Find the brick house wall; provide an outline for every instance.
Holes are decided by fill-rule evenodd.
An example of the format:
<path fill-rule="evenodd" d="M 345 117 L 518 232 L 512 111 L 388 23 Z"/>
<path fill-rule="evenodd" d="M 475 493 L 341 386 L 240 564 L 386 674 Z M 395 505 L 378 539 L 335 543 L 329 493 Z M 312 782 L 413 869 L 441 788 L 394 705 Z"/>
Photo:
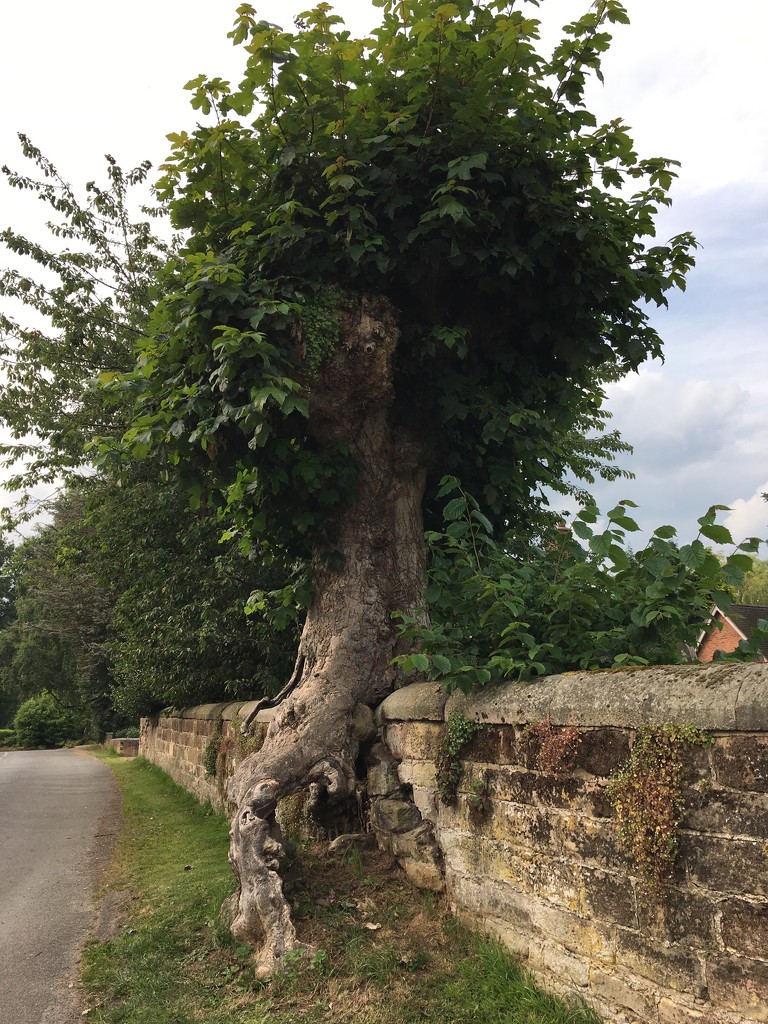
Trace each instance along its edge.
<path fill-rule="evenodd" d="M 715 621 L 723 624 L 722 629 L 718 629 L 716 625 L 709 626 L 707 634 L 702 641 L 697 652 L 699 662 L 708 663 L 712 661 L 716 652 L 720 651 L 729 653 L 735 650 L 744 636 L 723 613 L 718 610 L 715 616 Z"/>

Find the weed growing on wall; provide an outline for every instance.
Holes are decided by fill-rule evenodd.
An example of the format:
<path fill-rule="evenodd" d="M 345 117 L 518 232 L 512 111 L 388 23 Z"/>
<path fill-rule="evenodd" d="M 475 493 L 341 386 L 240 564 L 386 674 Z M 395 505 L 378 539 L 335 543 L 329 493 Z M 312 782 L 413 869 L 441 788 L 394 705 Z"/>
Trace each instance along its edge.
<path fill-rule="evenodd" d="M 683 812 L 683 787 L 686 752 L 695 746 L 710 745 L 712 737 L 692 726 L 667 724 L 641 728 L 628 761 L 609 782 L 607 792 L 615 813 L 619 842 L 643 882 L 653 891 L 658 891 L 673 872 L 678 853 L 677 831 Z"/>
<path fill-rule="evenodd" d="M 581 732 L 575 727 L 553 728 L 551 718 L 543 720 L 529 725 L 525 730 L 526 734 L 537 739 L 539 744 L 536 760 L 537 769 L 548 776 L 560 777 L 568 773 L 574 765 L 581 741 Z"/>
<path fill-rule="evenodd" d="M 486 771 L 478 780 L 473 783 L 468 798 L 470 809 L 476 816 L 480 816 L 489 814 L 491 810 L 492 787 L 490 773 Z"/>
<path fill-rule="evenodd" d="M 438 792 L 442 801 L 447 804 L 453 803 L 456 797 L 457 789 L 463 773 L 462 752 L 482 726 L 478 723 L 470 721 L 455 711 L 448 718 L 446 732 L 441 744 L 435 763 L 436 767 L 436 780 Z"/>
<path fill-rule="evenodd" d="M 206 746 L 203 756 L 203 766 L 205 771 L 206 777 L 213 778 L 216 776 L 222 736 L 221 724 L 219 722 L 216 728 Z"/>

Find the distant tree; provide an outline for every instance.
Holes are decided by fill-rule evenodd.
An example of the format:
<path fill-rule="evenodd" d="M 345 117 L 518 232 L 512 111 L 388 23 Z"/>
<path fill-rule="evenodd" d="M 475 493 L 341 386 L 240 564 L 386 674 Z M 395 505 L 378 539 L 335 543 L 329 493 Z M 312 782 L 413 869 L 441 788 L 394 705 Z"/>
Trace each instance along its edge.
<path fill-rule="evenodd" d="M 123 490 L 94 480 L 85 490 L 83 520 L 68 531 L 64 543 L 71 549 L 73 563 L 89 568 L 110 595 L 111 611 L 107 641 L 103 646 L 111 677 L 111 699 L 122 716 L 132 720 L 170 705 L 180 707 L 211 701 L 246 699 L 276 693 L 291 668 L 302 611 L 295 605 L 285 609 L 276 622 L 256 613 L 246 617 L 244 607 L 247 596 L 283 588 L 291 570 L 280 562 L 265 567 L 258 559 L 245 557 L 234 543 L 221 543 L 222 526 L 215 513 L 190 509 L 187 495 L 168 483 L 159 489 L 152 477 L 142 479 L 138 470 L 131 485 Z"/>
<path fill-rule="evenodd" d="M 654 218 L 675 175 L 669 160 L 639 158 L 621 121 L 599 126 L 584 106 L 584 86 L 609 44 L 608 22 L 628 20 L 619 0 L 597 0 L 547 59 L 536 51 L 537 22 L 504 0 L 435 4 L 426 0 L 381 0 L 382 24 L 365 40 L 354 40 L 325 3 L 304 14 L 292 33 L 257 20 L 251 5 L 241 4 L 232 37 L 246 49 L 246 70 L 240 87 L 202 76 L 191 83 L 193 105 L 216 121 L 175 137 L 160 189 L 177 227 L 191 231 L 187 244 L 169 270 L 133 375 L 111 385 L 116 396 L 132 386 L 136 399 L 133 424 L 104 451 L 129 462 L 152 454 L 194 479 L 200 495 L 222 495 L 243 543 L 292 562 L 311 560 L 313 593 L 292 677 L 262 749 L 241 763 L 229 789 L 236 806 L 230 857 L 240 885 L 233 904 L 233 933 L 261 947 L 256 970 L 267 974 L 296 941 L 276 866 L 282 849 L 273 816 L 278 799 L 308 786 L 336 801 L 353 792 L 360 735 L 356 705 L 375 706 L 404 676 L 392 657 L 411 654 L 391 617 L 398 611 L 426 623 L 424 526 L 442 521 L 441 481 L 451 474 L 481 503 L 476 512 L 493 531 L 540 526 L 541 485 L 564 488 L 565 471 L 584 472 L 590 454 L 572 440 L 600 419 L 603 382 L 660 353 L 660 339 L 648 321 L 647 303 L 663 304 L 692 264 L 690 235 L 653 244 Z"/>
<path fill-rule="evenodd" d="M 80 737 L 82 729 L 76 715 L 50 692 L 42 691 L 24 702 L 16 712 L 13 722 L 17 745 L 26 748 L 51 748 L 60 746 L 69 741 L 74 741 Z"/>
<path fill-rule="evenodd" d="M 111 679 L 104 651 L 111 615 L 110 595 L 90 570 L 75 563 L 73 548 L 66 543 L 67 532 L 81 522 L 82 505 L 76 493 L 66 492 L 60 495 L 52 509 L 54 521 L 41 527 L 16 549 L 13 569 L 17 586 L 16 618 L 0 635 L 0 644 L 4 650 L 4 678 L 20 697 L 27 697 L 44 690 L 55 695 L 59 703 L 75 711 L 93 737 L 97 738 L 118 725 L 111 701 Z"/>
<path fill-rule="evenodd" d="M 20 701 L 18 693 L 8 672 L 11 648 L 7 642 L 6 631 L 15 618 L 16 580 L 13 571 L 13 546 L 0 535 L 0 728 L 9 726 Z"/>
<path fill-rule="evenodd" d="M 42 482 L 59 481 L 89 465 L 87 446 L 96 434 L 117 429 L 125 413 L 119 400 L 106 406 L 94 385 L 97 379 L 114 375 L 133 366 L 136 340 L 142 334 L 155 299 L 154 286 L 157 273 L 173 249 L 152 230 L 151 219 L 162 211 L 144 206 L 144 218 L 136 221 L 134 193 L 144 189 L 150 165 L 146 162 L 127 172 L 107 155 L 107 185 L 88 182 L 81 197 L 25 135 L 19 135 L 24 156 L 35 166 L 39 177 L 20 173 L 5 166 L 1 170 L 13 188 L 32 193 L 51 209 L 49 244 L 38 243 L 9 227 L 0 232 L 0 240 L 24 270 L 12 266 L 0 272 L 0 298 L 6 300 L 0 312 L 0 358 L 3 370 L 0 391 L 0 419 L 12 439 L 0 445 L 1 461 L 13 471 L 3 486 L 20 493 L 22 506 L 28 506 L 30 488 Z M 22 318 L 11 311 L 17 306 L 26 312 Z"/>
<path fill-rule="evenodd" d="M 274 561 L 267 567 L 219 541 L 223 529 L 212 503 L 198 500 L 194 511 L 169 475 L 143 464 L 116 481 L 110 474 L 94 475 L 88 446 L 96 435 L 124 429 L 128 410 L 118 391 L 107 403 L 97 385 L 134 366 L 136 341 L 144 332 L 157 295 L 157 277 L 179 240 L 163 241 L 154 228 L 162 207 L 138 206 L 150 170 L 148 162 L 126 172 L 108 155 L 106 186 L 91 182 L 79 193 L 23 134 L 21 151 L 34 167 L 32 175 L 2 168 L 11 186 L 39 197 L 52 213 L 48 243 L 36 242 L 9 228 L 0 237 L 20 266 L 0 271 L 0 357 L 3 361 L 0 417 L 14 438 L 0 449 L 12 473 L 9 485 L 22 499 L 7 515 L 11 522 L 33 516 L 39 507 L 28 495 L 42 481 L 58 483 L 64 489 L 47 504 L 53 520 L 22 548 L 16 565 L 24 584 L 20 619 L 8 633 L 0 632 L 2 692 L 7 695 L 6 718 L 22 698 L 42 686 L 85 705 L 95 734 L 164 706 L 272 693 L 287 670 L 286 653 L 293 641 L 255 610 L 247 620 L 242 609 L 250 592 L 280 589 L 295 569 Z M 20 302 L 24 314 L 10 314 Z"/>
<path fill-rule="evenodd" d="M 737 602 L 745 604 L 768 605 L 768 561 L 755 559 L 753 563 L 753 567 L 747 574 L 736 595 Z"/>
<path fill-rule="evenodd" d="M 153 480 L 136 480 L 124 490 L 97 477 L 70 486 L 53 505 L 53 519 L 17 549 L 14 571 L 19 593 L 17 617 L 0 635 L 0 651 L 4 653 L 2 674 L 11 704 L 44 688 L 79 711 L 96 738 L 169 705 L 182 706 L 225 699 L 248 699 L 276 691 L 291 667 L 299 610 L 286 608 L 282 631 L 259 615 L 245 617 L 245 597 L 252 591 L 264 592 L 283 585 L 288 573 L 283 566 L 266 567 L 241 555 L 235 546 L 220 544 L 221 527 L 215 516 L 190 511 L 186 498 L 169 485 L 158 490 Z"/>

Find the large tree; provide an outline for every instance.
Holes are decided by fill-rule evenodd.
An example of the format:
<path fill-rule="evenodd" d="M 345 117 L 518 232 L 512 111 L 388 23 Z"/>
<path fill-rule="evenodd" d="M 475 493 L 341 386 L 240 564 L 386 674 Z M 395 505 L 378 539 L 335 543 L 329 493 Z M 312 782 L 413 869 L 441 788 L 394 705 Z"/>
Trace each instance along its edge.
<path fill-rule="evenodd" d="M 365 713 L 403 680 L 393 658 L 404 651 L 392 613 L 426 619 L 424 522 L 441 510 L 440 480 L 450 473 L 482 504 L 477 513 L 498 529 L 534 516 L 538 488 L 584 469 L 589 453 L 566 439 L 600 416 L 601 382 L 660 353 L 660 340 L 648 320 L 647 303 L 661 303 L 691 265 L 691 236 L 654 244 L 654 217 L 675 175 L 668 159 L 640 159 L 621 121 L 599 126 L 584 105 L 584 86 L 611 40 L 605 25 L 628 20 L 619 0 L 598 0 L 565 34 L 549 59 L 537 53 L 538 23 L 510 1 L 380 0 L 382 23 L 367 39 L 353 39 L 326 3 L 303 15 L 291 32 L 257 20 L 250 5 L 241 5 L 232 37 L 247 53 L 241 86 L 202 77 L 190 83 L 196 105 L 213 122 L 176 137 L 159 187 L 177 226 L 191 231 L 186 247 L 170 269 L 134 374 L 112 385 L 136 393 L 135 422 L 115 446 L 124 458 L 161 455 L 210 499 L 221 494 L 242 540 L 310 562 L 313 590 L 293 676 L 261 750 L 243 761 L 229 787 L 233 806 L 231 860 L 238 883 L 232 932 L 259 947 L 256 970 L 267 974 L 297 942 L 277 870 L 282 849 L 274 812 L 281 797 L 307 788 L 334 801 L 351 793 Z"/>

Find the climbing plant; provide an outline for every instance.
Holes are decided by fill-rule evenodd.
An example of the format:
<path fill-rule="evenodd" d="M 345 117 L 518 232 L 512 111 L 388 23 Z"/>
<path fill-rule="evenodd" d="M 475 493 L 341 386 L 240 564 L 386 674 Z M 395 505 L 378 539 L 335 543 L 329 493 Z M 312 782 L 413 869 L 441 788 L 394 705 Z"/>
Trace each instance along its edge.
<path fill-rule="evenodd" d="M 683 789 L 687 753 L 694 747 L 712 744 L 711 736 L 691 726 L 667 724 L 639 729 L 629 760 L 609 781 L 607 793 L 614 810 L 619 842 L 642 880 L 653 891 L 658 891 L 672 876 L 679 849 L 677 831 L 684 810 Z"/>

